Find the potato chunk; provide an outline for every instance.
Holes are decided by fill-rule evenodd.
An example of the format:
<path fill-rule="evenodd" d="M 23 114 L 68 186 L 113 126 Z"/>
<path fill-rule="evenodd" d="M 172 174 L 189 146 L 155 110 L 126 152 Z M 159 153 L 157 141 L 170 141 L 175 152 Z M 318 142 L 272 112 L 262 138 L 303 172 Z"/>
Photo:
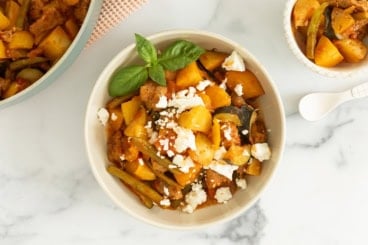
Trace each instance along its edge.
<path fill-rule="evenodd" d="M 262 95 L 265 93 L 258 79 L 251 71 L 247 70 L 243 72 L 233 71 L 228 71 L 226 74 L 227 81 L 227 85 L 231 90 L 235 90 L 236 86 L 239 84 L 242 88 L 242 96 L 244 99 L 248 99 L 257 97 Z"/>
<path fill-rule="evenodd" d="M 52 60 L 55 61 L 61 57 L 63 55 L 70 45 L 72 41 L 71 39 L 61 26 L 57 26 L 41 43 L 39 46 L 43 49 L 45 55 Z"/>
<path fill-rule="evenodd" d="M 336 40 L 334 43 L 344 58 L 347 62 L 354 63 L 359 62 L 365 58 L 367 54 L 367 48 L 362 41 L 361 41 L 357 39 L 343 39 L 341 40 Z"/>
<path fill-rule="evenodd" d="M 307 26 L 309 21 L 312 16 L 314 12 L 320 5 L 320 3 L 316 0 L 297 0 L 294 7 L 292 16 L 295 28 L 306 26 Z"/>
<path fill-rule="evenodd" d="M 203 74 L 201 70 L 199 68 L 196 62 L 192 62 L 177 73 L 176 81 L 176 85 L 180 88 L 186 88 L 192 86 L 196 86 L 199 82 L 203 80 Z"/>
<path fill-rule="evenodd" d="M 325 67 L 332 67 L 338 64 L 343 61 L 344 58 L 339 51 L 335 45 L 325 36 L 321 36 L 316 46 L 315 53 L 315 63 L 318 65 Z"/>
<path fill-rule="evenodd" d="M 224 61 L 228 56 L 228 55 L 229 54 L 216 51 L 206 51 L 205 53 L 201 55 L 199 59 L 201 63 L 208 71 L 212 71 L 216 69 L 217 68 L 221 67 L 221 66 Z"/>
<path fill-rule="evenodd" d="M 187 111 L 182 113 L 179 118 L 178 121 L 179 125 L 185 128 L 190 129 L 194 131 L 197 131 L 206 133 L 211 129 L 212 121 L 212 116 L 210 112 L 203 106 L 197 106 Z"/>

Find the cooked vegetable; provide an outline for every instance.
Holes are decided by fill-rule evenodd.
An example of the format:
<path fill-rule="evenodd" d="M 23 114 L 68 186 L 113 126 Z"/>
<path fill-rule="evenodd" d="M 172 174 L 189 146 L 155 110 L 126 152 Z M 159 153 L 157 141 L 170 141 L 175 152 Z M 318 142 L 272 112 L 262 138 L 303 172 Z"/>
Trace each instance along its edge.
<path fill-rule="evenodd" d="M 361 61 L 366 57 L 367 53 L 367 48 L 363 42 L 357 39 L 351 39 L 350 38 L 346 39 L 338 40 L 334 41 L 335 46 L 336 46 L 346 61 L 352 63 L 360 62 Z"/>
<path fill-rule="evenodd" d="M 147 197 L 157 204 L 159 204 L 162 199 L 163 201 L 163 197 L 157 192 L 148 185 L 143 182 L 142 182 L 126 172 L 114 166 L 110 165 L 107 167 L 107 171 L 114 176 L 118 177 L 120 179 L 126 184 L 141 194 Z"/>
<path fill-rule="evenodd" d="M 230 89 L 234 91 L 234 89 L 235 91 L 237 86 L 241 86 L 241 90 L 242 92 L 241 96 L 245 99 L 248 99 L 258 97 L 264 94 L 265 93 L 258 79 L 251 71 L 247 70 L 243 72 L 235 71 L 228 71 L 226 74 L 227 81 L 227 85 Z"/>
<path fill-rule="evenodd" d="M 325 9 L 329 6 L 329 2 L 325 2 L 320 5 L 320 7 L 314 12 L 308 27 L 307 35 L 306 48 L 306 56 L 311 59 L 315 59 L 314 58 L 315 53 L 314 52 L 317 40 L 317 35 L 323 16 Z"/>
<path fill-rule="evenodd" d="M 220 68 L 225 59 L 227 58 L 228 54 L 221 52 L 210 50 L 212 51 L 207 51 L 199 57 L 199 60 L 200 62 L 207 71 L 212 71 L 218 68 Z"/>
<path fill-rule="evenodd" d="M 307 26 L 314 12 L 320 5 L 320 3 L 316 0 L 297 0 L 294 7 L 292 16 L 293 18 L 294 24 L 296 28 L 304 26 Z"/>
<path fill-rule="evenodd" d="M 231 98 L 229 94 L 223 89 L 216 85 L 212 85 L 214 86 L 210 86 L 205 90 L 206 96 L 207 94 L 210 99 L 211 103 L 211 108 L 214 109 L 221 107 L 230 105 L 231 103 Z"/>
<path fill-rule="evenodd" d="M 342 62 L 344 58 L 339 51 L 335 45 L 325 36 L 321 36 L 319 40 L 315 49 L 315 63 L 318 65 L 325 67 L 331 67 L 335 66 L 341 62 Z"/>
<path fill-rule="evenodd" d="M 206 133 L 211 129 L 212 117 L 211 113 L 204 107 L 202 106 L 197 106 L 187 111 L 182 113 L 178 119 L 178 121 L 179 125 L 185 128 L 195 131 Z"/>

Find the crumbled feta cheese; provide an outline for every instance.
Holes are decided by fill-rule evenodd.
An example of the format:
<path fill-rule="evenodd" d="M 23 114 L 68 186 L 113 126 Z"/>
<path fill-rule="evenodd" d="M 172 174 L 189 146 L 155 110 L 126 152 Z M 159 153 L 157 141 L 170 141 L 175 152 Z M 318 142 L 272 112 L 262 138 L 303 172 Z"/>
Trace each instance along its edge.
<path fill-rule="evenodd" d="M 169 190 L 165 185 L 163 188 L 163 193 L 167 196 L 169 196 Z"/>
<path fill-rule="evenodd" d="M 246 129 L 245 129 L 241 131 L 242 136 L 243 135 L 246 135 L 250 132 Z"/>
<path fill-rule="evenodd" d="M 112 121 L 116 121 L 118 118 L 118 116 L 114 113 L 111 114 L 111 119 Z"/>
<path fill-rule="evenodd" d="M 195 93 L 196 91 L 194 87 L 190 87 L 189 89 L 182 90 L 173 95 L 171 99 L 168 102 L 168 107 L 172 107 L 177 108 L 177 113 L 180 113 L 188 109 L 192 108 L 196 106 L 200 106 L 200 105 L 204 106 L 204 102 L 203 102 L 202 98 Z"/>
<path fill-rule="evenodd" d="M 174 156 L 176 154 L 171 150 L 167 150 L 167 152 L 166 152 L 168 157 L 170 157 L 170 158 Z"/>
<path fill-rule="evenodd" d="M 222 65 L 223 68 L 228 71 L 245 71 L 245 67 L 243 59 L 236 51 L 233 51 L 225 60 Z"/>
<path fill-rule="evenodd" d="M 222 128 L 223 130 L 223 132 L 225 139 L 230 140 L 232 139 L 231 134 L 231 128 L 226 126 L 225 124 Z"/>
<path fill-rule="evenodd" d="M 190 168 L 193 167 L 194 167 L 194 163 L 190 157 L 185 157 L 179 154 L 177 154 L 173 159 L 173 163 L 178 166 L 179 170 L 184 173 L 188 173 Z"/>
<path fill-rule="evenodd" d="M 203 189 L 202 185 L 198 183 L 194 183 L 193 185 L 192 183 L 192 189 L 189 193 L 185 195 L 185 201 L 187 204 L 183 209 L 184 212 L 191 213 L 197 208 L 197 206 L 203 203 L 207 200 L 207 195 L 205 191 Z"/>
<path fill-rule="evenodd" d="M 209 80 L 202 80 L 204 81 L 199 82 L 197 86 L 196 87 L 198 91 L 202 91 L 205 90 L 208 86 L 212 84 L 213 83 Z"/>
<path fill-rule="evenodd" d="M 242 189 L 246 189 L 247 188 L 247 184 L 246 180 L 242 178 L 243 179 L 238 178 L 234 181 L 236 181 L 236 185 L 240 188 Z"/>
<path fill-rule="evenodd" d="M 216 199 L 218 203 L 225 203 L 232 198 L 232 194 L 229 187 L 221 187 L 217 189 L 215 195 L 215 199 Z"/>
<path fill-rule="evenodd" d="M 163 108 L 161 109 L 167 108 L 168 104 L 168 101 L 166 96 L 163 95 L 159 97 L 159 100 L 156 105 L 156 108 Z"/>
<path fill-rule="evenodd" d="M 97 113 L 98 118 L 102 124 L 104 126 L 105 126 L 109 118 L 109 112 L 104 108 L 100 108 Z"/>
<path fill-rule="evenodd" d="M 161 206 L 170 206 L 171 204 L 170 199 L 166 198 L 165 198 L 161 200 L 160 203 Z"/>
<path fill-rule="evenodd" d="M 126 158 L 124 154 L 123 154 L 121 155 L 120 156 L 120 160 L 122 161 L 126 160 Z"/>
<path fill-rule="evenodd" d="M 161 148 L 165 151 L 168 151 L 169 147 L 169 139 L 160 139 L 159 141 L 160 145 L 164 148 Z"/>
<path fill-rule="evenodd" d="M 237 84 L 234 89 L 234 91 L 238 96 L 242 96 L 243 94 L 243 88 L 241 84 Z"/>
<path fill-rule="evenodd" d="M 271 156 L 271 151 L 267 143 L 256 143 L 251 146 L 251 155 L 260 161 L 269 160 Z"/>
<path fill-rule="evenodd" d="M 227 84 L 226 86 L 227 82 L 227 78 L 225 78 L 219 86 L 221 88 L 225 90 L 227 89 Z"/>
<path fill-rule="evenodd" d="M 174 146 L 177 152 L 180 153 L 184 151 L 189 148 L 189 149 L 196 150 L 195 137 L 194 133 L 191 130 L 180 127 L 176 127 L 175 126 L 174 131 L 177 135 L 176 140 L 175 138 Z"/>
<path fill-rule="evenodd" d="M 238 166 L 225 163 L 226 162 L 217 161 L 213 161 L 205 168 L 208 168 L 226 177 L 231 180 L 232 180 L 232 176 L 234 171 L 238 169 Z"/>
<path fill-rule="evenodd" d="M 226 150 L 224 146 L 220 146 L 222 147 L 219 147 L 219 149 L 215 151 L 213 159 L 214 158 L 215 160 L 219 160 L 222 159 L 224 155 L 226 152 Z"/>

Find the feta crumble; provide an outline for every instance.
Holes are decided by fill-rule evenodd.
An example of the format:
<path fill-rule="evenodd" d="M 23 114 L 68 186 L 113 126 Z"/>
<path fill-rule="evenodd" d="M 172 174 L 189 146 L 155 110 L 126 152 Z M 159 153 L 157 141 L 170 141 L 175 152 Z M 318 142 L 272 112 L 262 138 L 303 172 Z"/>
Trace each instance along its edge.
<path fill-rule="evenodd" d="M 238 96 L 242 96 L 243 94 L 243 88 L 241 84 L 237 84 L 234 89 L 234 91 Z"/>
<path fill-rule="evenodd" d="M 105 126 L 109 118 L 109 116 L 110 116 L 108 111 L 104 108 L 100 108 L 97 113 L 97 116 L 99 120 L 102 124 L 104 126 Z"/>
<path fill-rule="evenodd" d="M 246 135 L 250 132 L 246 129 L 245 129 L 241 131 L 242 136 L 243 135 Z"/>
<path fill-rule="evenodd" d="M 171 204 L 170 200 L 167 198 L 165 198 L 161 200 L 160 203 L 161 206 L 170 206 Z"/>
<path fill-rule="evenodd" d="M 269 143 L 256 143 L 251 146 L 251 155 L 260 161 L 269 160 L 271 156 L 271 152 L 269 147 L 268 144 Z"/>
<path fill-rule="evenodd" d="M 197 86 L 196 87 L 198 91 L 202 91 L 206 89 L 206 88 L 212 84 L 213 83 L 209 80 L 204 80 L 200 82 L 199 82 Z"/>
<path fill-rule="evenodd" d="M 174 132 L 177 134 L 177 138 L 175 139 L 174 146 L 177 152 L 179 153 L 183 152 L 187 149 L 190 148 L 188 149 L 196 150 L 195 137 L 193 131 L 178 126 L 174 128 Z"/>
<path fill-rule="evenodd" d="M 184 173 L 188 173 L 190 168 L 193 167 L 194 167 L 194 163 L 190 157 L 185 157 L 179 154 L 178 154 L 176 155 L 175 155 L 172 161 L 177 167 L 178 165 L 179 170 Z"/>
<path fill-rule="evenodd" d="M 216 199 L 218 203 L 225 203 L 232 198 L 232 194 L 229 187 L 221 187 L 217 189 L 215 195 L 215 199 Z"/>
<path fill-rule="evenodd" d="M 242 57 L 235 51 L 233 51 L 225 60 L 222 65 L 222 69 L 223 68 L 228 71 L 245 71 L 245 65 Z"/>
<path fill-rule="evenodd" d="M 245 179 L 242 179 L 238 178 L 234 181 L 236 181 L 236 185 L 240 188 L 242 189 L 246 189 L 247 187 L 247 183 Z"/>
<path fill-rule="evenodd" d="M 192 189 L 189 193 L 185 195 L 185 201 L 187 204 L 183 209 L 184 212 L 191 213 L 197 208 L 197 206 L 203 203 L 207 200 L 207 195 L 205 191 L 203 189 L 202 184 L 197 183 L 193 183 L 195 184 L 192 184 Z"/>
<path fill-rule="evenodd" d="M 168 102 L 167 97 L 163 95 L 164 96 L 160 96 L 159 99 L 159 100 L 156 105 L 156 108 L 163 108 L 161 109 L 167 108 L 168 104 Z"/>
<path fill-rule="evenodd" d="M 118 116 L 114 113 L 111 114 L 111 119 L 112 121 L 116 121 L 118 118 Z"/>
<path fill-rule="evenodd" d="M 221 161 L 213 161 L 205 168 L 208 168 L 226 177 L 231 180 L 232 180 L 233 172 L 238 169 L 238 166 L 225 163 L 221 163 Z"/>

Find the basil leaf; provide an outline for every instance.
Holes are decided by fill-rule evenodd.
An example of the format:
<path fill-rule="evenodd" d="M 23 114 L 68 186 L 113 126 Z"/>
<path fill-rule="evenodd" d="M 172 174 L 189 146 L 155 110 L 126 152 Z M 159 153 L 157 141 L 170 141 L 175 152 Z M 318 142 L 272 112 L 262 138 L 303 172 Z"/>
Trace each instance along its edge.
<path fill-rule="evenodd" d="M 152 43 L 142 36 L 138 34 L 135 34 L 136 44 L 136 48 L 139 55 L 146 63 L 151 64 L 156 64 L 157 62 L 157 52 L 155 48 Z"/>
<path fill-rule="evenodd" d="M 139 89 L 140 86 L 144 84 L 144 83 L 148 78 L 148 74 L 147 69 L 143 66 L 130 66 L 118 70 L 116 73 L 114 73 L 110 81 L 109 88 L 109 94 L 113 97 L 118 96 L 122 96 L 133 92 Z"/>
<path fill-rule="evenodd" d="M 180 69 L 184 67 L 190 63 L 198 59 L 205 51 L 204 49 L 198 46 L 191 42 L 183 40 L 179 40 L 174 43 L 167 48 L 158 59 L 159 64 L 161 64 L 165 69 L 173 71 Z"/>
<path fill-rule="evenodd" d="M 166 82 L 164 69 L 161 65 L 157 64 L 158 65 L 153 65 L 151 68 L 150 66 L 148 70 L 149 76 L 150 78 L 157 83 L 162 86 L 166 86 Z"/>

